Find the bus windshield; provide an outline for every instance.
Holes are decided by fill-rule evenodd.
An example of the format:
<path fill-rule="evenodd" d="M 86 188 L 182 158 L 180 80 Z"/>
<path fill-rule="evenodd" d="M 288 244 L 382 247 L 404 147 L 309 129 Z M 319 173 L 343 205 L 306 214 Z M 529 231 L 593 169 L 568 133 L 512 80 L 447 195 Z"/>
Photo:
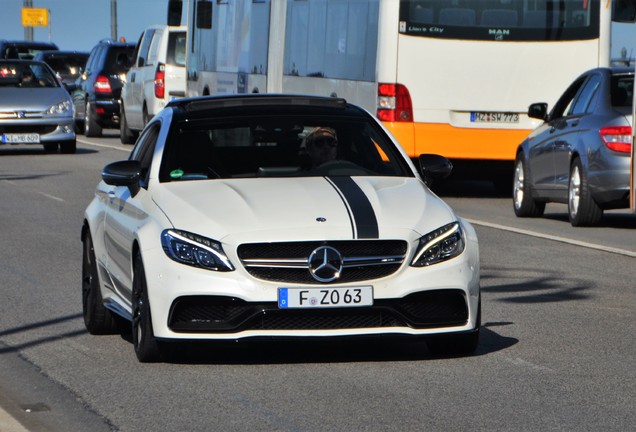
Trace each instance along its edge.
<path fill-rule="evenodd" d="M 400 33 L 413 36 L 448 39 L 512 41 L 544 41 L 587 40 L 599 37 L 599 0 L 419 0 L 401 0 L 400 11 Z"/>

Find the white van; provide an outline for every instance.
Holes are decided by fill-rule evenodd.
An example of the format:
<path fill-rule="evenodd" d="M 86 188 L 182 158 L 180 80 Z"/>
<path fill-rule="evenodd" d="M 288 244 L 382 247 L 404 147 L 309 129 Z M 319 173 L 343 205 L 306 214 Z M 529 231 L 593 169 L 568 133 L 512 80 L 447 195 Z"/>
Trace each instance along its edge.
<path fill-rule="evenodd" d="M 126 81 L 122 90 L 121 98 L 120 137 L 122 143 L 130 144 L 135 142 L 137 136 L 151 118 L 159 112 L 171 99 L 185 97 L 186 83 L 186 26 L 153 25 L 144 30 L 140 37 L 136 47 L 132 66 L 126 75 Z"/>

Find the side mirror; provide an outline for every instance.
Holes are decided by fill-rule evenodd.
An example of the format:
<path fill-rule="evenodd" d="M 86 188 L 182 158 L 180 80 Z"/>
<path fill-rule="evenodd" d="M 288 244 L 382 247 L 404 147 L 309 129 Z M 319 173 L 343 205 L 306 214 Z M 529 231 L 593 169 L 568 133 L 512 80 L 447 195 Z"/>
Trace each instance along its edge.
<path fill-rule="evenodd" d="M 545 121 L 547 120 L 547 115 L 548 103 L 534 103 L 529 106 L 527 115 L 531 118 L 539 119 Z"/>
<path fill-rule="evenodd" d="M 102 171 L 102 178 L 105 183 L 112 186 L 124 186 L 129 188 L 133 197 L 139 190 L 139 184 L 141 177 L 141 166 L 138 161 L 130 160 L 122 161 L 114 162 L 104 167 Z"/>
<path fill-rule="evenodd" d="M 429 186 L 431 186 L 433 180 L 440 180 L 446 178 L 451 174 L 453 167 L 452 163 L 444 156 L 433 154 L 423 154 L 418 157 L 420 171 L 425 183 Z"/>

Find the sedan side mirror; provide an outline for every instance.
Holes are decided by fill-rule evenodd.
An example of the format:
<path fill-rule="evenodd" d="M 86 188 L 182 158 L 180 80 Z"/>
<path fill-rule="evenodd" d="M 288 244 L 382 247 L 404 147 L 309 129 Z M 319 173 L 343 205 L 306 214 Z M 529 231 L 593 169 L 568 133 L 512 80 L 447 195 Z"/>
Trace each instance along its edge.
<path fill-rule="evenodd" d="M 444 156 L 433 154 L 423 154 L 418 157 L 420 171 L 425 183 L 429 186 L 431 186 L 433 180 L 443 179 L 448 177 L 451 174 L 453 167 L 452 163 Z"/>
<path fill-rule="evenodd" d="M 139 161 L 131 160 L 114 162 L 104 167 L 102 171 L 102 178 L 105 183 L 112 186 L 125 186 L 129 188 L 132 196 L 136 195 L 139 190 L 139 184 L 141 177 L 141 166 Z"/>
<path fill-rule="evenodd" d="M 534 103 L 529 106 L 527 115 L 531 118 L 539 119 L 545 121 L 547 120 L 547 115 L 548 103 Z"/>

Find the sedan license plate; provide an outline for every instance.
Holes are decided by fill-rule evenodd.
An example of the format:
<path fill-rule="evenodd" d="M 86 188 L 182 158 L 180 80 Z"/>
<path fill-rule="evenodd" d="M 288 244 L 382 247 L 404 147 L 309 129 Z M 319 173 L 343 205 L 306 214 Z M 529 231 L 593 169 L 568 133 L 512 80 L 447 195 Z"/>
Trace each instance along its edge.
<path fill-rule="evenodd" d="M 40 138 L 39 134 L 35 133 L 28 133 L 22 134 L 11 133 L 7 134 L 2 134 L 2 144 L 10 144 L 31 143 L 40 143 Z"/>
<path fill-rule="evenodd" d="M 278 305 L 280 309 L 295 308 L 321 308 L 352 307 L 373 306 L 373 288 L 370 286 L 362 286 L 360 287 L 332 288 L 279 288 L 278 293 Z"/>
<path fill-rule="evenodd" d="M 492 123 L 519 123 L 519 113 L 493 112 L 471 112 L 471 122 Z"/>

